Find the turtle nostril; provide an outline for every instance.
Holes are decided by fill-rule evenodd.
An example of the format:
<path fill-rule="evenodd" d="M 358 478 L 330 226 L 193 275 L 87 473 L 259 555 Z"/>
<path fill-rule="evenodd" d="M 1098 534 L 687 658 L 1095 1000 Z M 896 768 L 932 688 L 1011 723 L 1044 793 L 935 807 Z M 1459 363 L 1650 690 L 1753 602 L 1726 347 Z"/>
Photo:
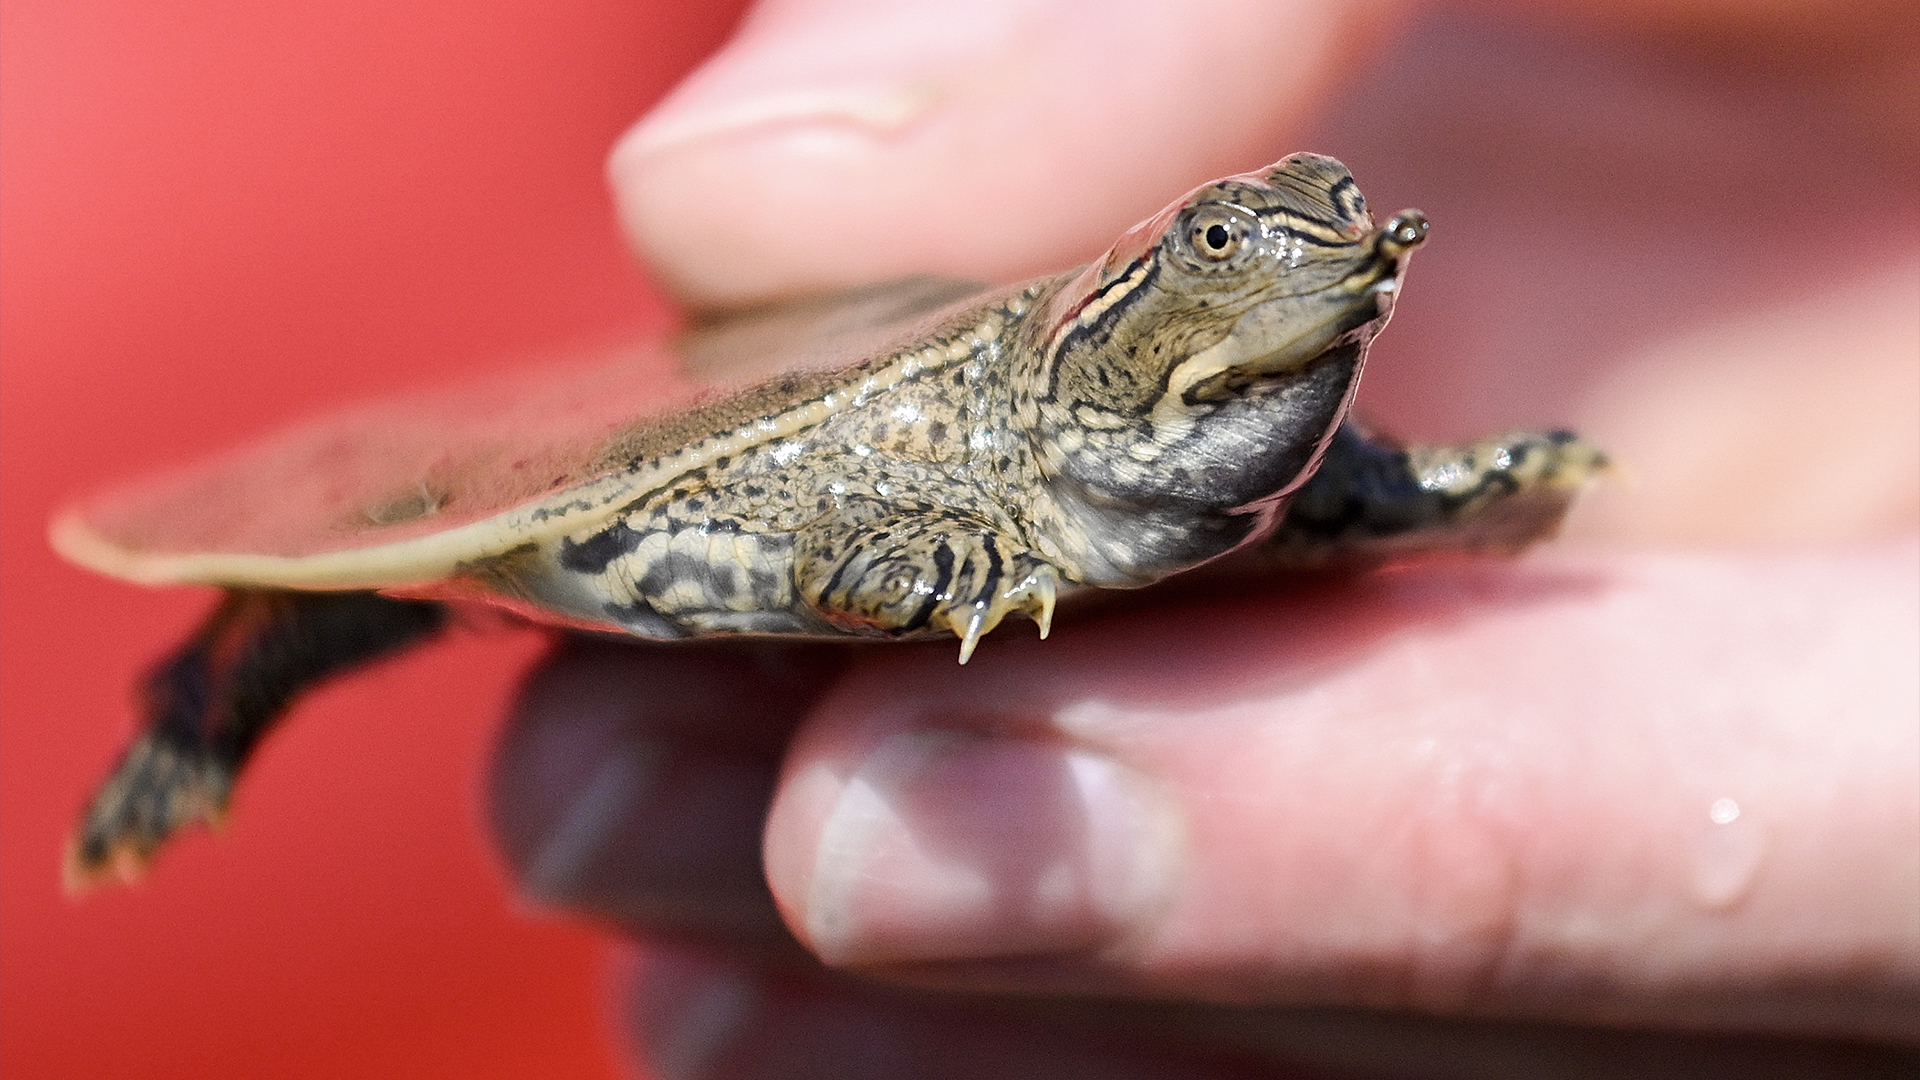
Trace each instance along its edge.
<path fill-rule="evenodd" d="M 1396 253 L 1413 249 L 1426 241 L 1429 229 L 1428 220 L 1421 211 L 1410 209 L 1396 214 L 1386 225 L 1381 234 L 1382 246 L 1394 248 Z"/>

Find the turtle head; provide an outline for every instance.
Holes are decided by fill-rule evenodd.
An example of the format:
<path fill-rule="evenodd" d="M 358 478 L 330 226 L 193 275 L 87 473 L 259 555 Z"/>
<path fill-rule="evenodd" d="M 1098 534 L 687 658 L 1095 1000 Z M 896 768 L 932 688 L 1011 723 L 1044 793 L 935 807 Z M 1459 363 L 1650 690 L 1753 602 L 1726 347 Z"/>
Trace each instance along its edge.
<path fill-rule="evenodd" d="M 1331 158 L 1296 154 L 1258 172 L 1229 177 L 1201 187 L 1128 232 L 1103 258 L 1064 280 L 1027 327 L 1037 368 L 1028 415 L 1037 458 L 1059 500 L 1096 531 L 1137 529 L 1152 516 L 1186 517 L 1189 531 L 1215 520 L 1221 534 L 1202 544 L 1218 550 L 1177 556 L 1189 564 L 1229 548 L 1264 525 L 1312 471 L 1351 401 L 1368 343 L 1389 316 L 1408 254 L 1426 238 L 1426 218 L 1410 209 L 1376 226 L 1348 170 Z M 1141 551 L 1137 560 L 1120 551 L 1095 562 L 1142 563 L 1132 576 L 1159 577 L 1163 554 Z"/>

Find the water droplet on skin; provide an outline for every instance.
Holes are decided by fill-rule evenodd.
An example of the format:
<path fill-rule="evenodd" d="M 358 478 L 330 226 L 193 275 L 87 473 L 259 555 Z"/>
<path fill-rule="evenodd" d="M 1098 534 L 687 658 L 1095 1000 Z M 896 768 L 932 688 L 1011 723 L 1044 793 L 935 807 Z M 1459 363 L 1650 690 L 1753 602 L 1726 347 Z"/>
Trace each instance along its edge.
<path fill-rule="evenodd" d="M 1695 901 L 1709 908 L 1724 909 L 1738 902 L 1750 890 L 1765 852 L 1767 837 L 1761 825 L 1732 798 L 1723 797 L 1714 800 L 1691 826 L 1691 868 L 1690 891 Z"/>

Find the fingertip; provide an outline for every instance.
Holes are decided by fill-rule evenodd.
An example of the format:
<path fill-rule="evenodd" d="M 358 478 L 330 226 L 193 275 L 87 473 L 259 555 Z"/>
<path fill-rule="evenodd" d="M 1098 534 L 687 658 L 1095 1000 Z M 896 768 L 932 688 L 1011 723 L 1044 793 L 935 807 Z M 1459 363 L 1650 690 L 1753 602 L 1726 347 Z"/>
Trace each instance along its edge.
<path fill-rule="evenodd" d="M 1284 137 L 1361 37 L 1370 36 L 1397 4 L 1308 0 L 1284 4 L 1221 0 L 1200 10 L 1148 0 L 1092 7 L 1068 2 L 897 5 L 874 0 L 861 3 L 794 3 L 755 16 L 729 46 L 623 138 L 610 159 L 610 177 L 628 237 L 669 287 L 697 306 L 723 307 L 918 272 L 1003 282 L 1081 262 L 1128 225 L 1192 185 L 1269 160 L 1290 149 Z"/>
<path fill-rule="evenodd" d="M 1884 852 L 1913 850 L 1913 684 L 1888 675 L 1912 668 L 1915 545 L 1910 541 L 1841 553 L 1539 557 L 1530 566 L 1436 565 L 1377 574 L 1314 590 L 1274 588 L 1064 626 L 1051 642 L 1011 641 L 960 673 L 930 654 L 853 673 L 803 731 L 768 829 L 767 870 L 788 924 L 828 962 L 956 988 L 1039 987 L 1616 1023 L 1682 1024 L 1898 1038 L 1887 1004 L 1910 989 L 1912 861 L 1889 865 Z M 1075 819 L 1110 826 L 1127 816 L 1054 779 L 1074 757 L 1106 762 L 1172 808 L 1180 854 L 1158 903 L 1106 916 L 1076 892 L 1075 858 L 1102 829 L 1082 827 L 1080 848 L 1053 843 Z M 1797 978 L 1805 990 L 1754 988 Z"/>
<path fill-rule="evenodd" d="M 741 963 L 728 955 L 648 942 L 625 972 L 624 1023 L 630 1046 L 645 1075 L 677 1080 L 819 1077 L 864 1080 L 935 1076 L 959 1080 L 1208 1080 L 1271 1074 L 1252 1056 L 1210 1047 L 1206 1032 L 1181 1032 L 1151 1007 L 966 997 L 891 987 L 802 964 L 774 967 Z"/>
<path fill-rule="evenodd" d="M 750 971 L 701 951 L 654 944 L 634 957 L 623 1009 L 631 1041 L 648 1075 L 674 1080 L 690 1080 L 719 1074 L 723 1064 L 763 1018 L 766 1006 L 765 989 Z"/>
<path fill-rule="evenodd" d="M 758 866 L 760 832 L 786 735 L 837 669 L 836 653 L 785 647 L 637 647 L 577 639 L 563 645 L 528 678 L 496 756 L 489 792 L 490 818 L 505 864 L 529 902 L 589 912 L 627 926 L 686 935 L 765 939 L 781 933 Z"/>
<path fill-rule="evenodd" d="M 995 721 L 962 725 L 907 718 L 881 737 L 820 754 L 803 747 L 770 816 L 765 859 L 771 884 L 791 926 L 815 954 L 834 966 L 864 967 L 1088 953 L 1129 934 L 1159 910 L 1176 884 L 1182 831 L 1174 806 L 1147 778 L 1110 756 L 1042 735 L 997 730 Z"/>

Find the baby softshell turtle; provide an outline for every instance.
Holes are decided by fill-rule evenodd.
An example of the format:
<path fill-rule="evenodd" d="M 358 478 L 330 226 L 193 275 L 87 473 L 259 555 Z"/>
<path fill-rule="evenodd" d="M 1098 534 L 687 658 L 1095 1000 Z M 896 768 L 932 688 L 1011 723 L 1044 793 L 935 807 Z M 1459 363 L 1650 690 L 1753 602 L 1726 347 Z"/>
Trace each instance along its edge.
<path fill-rule="evenodd" d="M 1132 229 L 1093 264 L 1004 289 L 971 292 L 924 281 L 804 304 L 680 336 L 595 368 L 539 375 L 333 416 L 200 467 L 111 493 L 65 513 L 53 526 L 54 546 L 73 562 L 137 583 L 220 585 L 226 594 L 201 630 L 147 681 L 145 727 L 90 805 L 67 856 L 70 882 L 134 877 L 176 828 L 223 814 L 239 769 L 294 697 L 321 678 L 426 639 L 446 623 L 449 603 L 483 601 L 541 622 L 660 640 L 735 635 L 909 639 L 956 636 L 961 663 L 1007 614 L 1025 613 L 1045 637 L 1058 599 L 1077 590 L 1138 588 L 1244 548 L 1274 565 L 1370 564 L 1437 549 L 1509 553 L 1549 534 L 1603 459 L 1568 432 L 1510 433 L 1462 445 L 1404 447 L 1368 434 L 1346 418 L 1370 341 L 1386 322 L 1427 219 L 1409 209 L 1376 226 L 1348 170 L 1332 159 L 1304 154 L 1202 186 Z M 725 392 L 687 374 L 690 364 L 717 356 L 774 374 Z"/>

